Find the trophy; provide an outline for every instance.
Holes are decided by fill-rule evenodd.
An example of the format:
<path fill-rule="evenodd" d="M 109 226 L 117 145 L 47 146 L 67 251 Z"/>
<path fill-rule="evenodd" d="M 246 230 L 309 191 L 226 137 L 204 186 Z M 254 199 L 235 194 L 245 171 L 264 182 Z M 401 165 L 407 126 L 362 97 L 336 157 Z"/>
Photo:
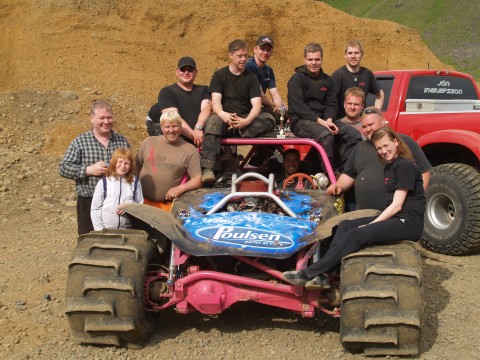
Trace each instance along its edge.
<path fill-rule="evenodd" d="M 285 133 L 285 129 L 284 124 L 285 116 L 287 109 L 287 108 L 283 106 L 278 109 L 278 110 L 280 114 L 279 133 L 278 135 L 277 133 L 277 138 L 284 139 L 286 138 Z"/>

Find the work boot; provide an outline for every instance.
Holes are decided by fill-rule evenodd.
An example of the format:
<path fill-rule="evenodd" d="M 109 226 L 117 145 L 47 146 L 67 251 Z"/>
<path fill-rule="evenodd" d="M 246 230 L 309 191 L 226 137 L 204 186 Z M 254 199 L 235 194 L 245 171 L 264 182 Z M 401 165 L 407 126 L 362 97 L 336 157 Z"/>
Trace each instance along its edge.
<path fill-rule="evenodd" d="M 204 169 L 203 171 L 202 178 L 203 179 L 201 179 L 203 183 L 209 183 L 217 181 L 214 173 L 213 170 L 209 169 Z"/>
<path fill-rule="evenodd" d="M 319 275 L 314 278 L 306 283 L 305 288 L 308 290 L 327 289 L 331 288 L 330 287 L 330 283 L 328 279 L 324 276 L 323 275 Z"/>
<path fill-rule="evenodd" d="M 293 271 L 289 271 L 283 272 L 282 276 L 285 281 L 291 284 L 296 285 L 304 285 L 310 280 L 302 270 L 297 270 Z"/>

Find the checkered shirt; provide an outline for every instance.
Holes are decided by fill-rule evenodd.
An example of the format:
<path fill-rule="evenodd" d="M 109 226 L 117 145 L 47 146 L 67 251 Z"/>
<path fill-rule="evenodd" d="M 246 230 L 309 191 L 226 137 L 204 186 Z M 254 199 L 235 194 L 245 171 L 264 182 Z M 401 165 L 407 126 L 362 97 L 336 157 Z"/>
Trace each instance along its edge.
<path fill-rule="evenodd" d="M 86 176 L 86 167 L 96 163 L 96 162 L 103 161 L 108 164 L 114 151 L 118 148 L 131 148 L 125 137 L 112 131 L 112 136 L 106 149 L 95 137 L 91 130 L 76 137 L 69 146 L 63 158 L 60 163 L 59 170 L 60 176 L 75 180 L 75 190 L 77 194 L 83 197 L 92 197 L 96 186 L 101 177 L 90 176 Z"/>

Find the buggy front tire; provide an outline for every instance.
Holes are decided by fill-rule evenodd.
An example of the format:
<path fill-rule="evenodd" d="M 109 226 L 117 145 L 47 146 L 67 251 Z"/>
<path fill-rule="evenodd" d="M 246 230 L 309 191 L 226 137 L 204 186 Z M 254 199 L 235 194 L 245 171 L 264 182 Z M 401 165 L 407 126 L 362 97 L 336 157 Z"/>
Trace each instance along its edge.
<path fill-rule="evenodd" d="M 144 283 L 147 266 L 158 253 L 155 244 L 147 239 L 147 235 L 144 231 L 132 230 L 105 230 L 101 232 L 93 232 L 80 236 L 68 269 L 66 296 L 66 312 L 71 330 L 71 334 L 74 341 L 83 344 L 113 345 L 134 347 L 142 344 L 150 338 L 157 324 L 157 320 L 155 314 L 144 311 Z"/>
<path fill-rule="evenodd" d="M 421 329 L 422 313 L 422 280 L 421 261 L 414 242 L 403 241 L 397 243 L 379 246 L 373 246 L 347 256 L 342 260 L 341 271 L 341 317 L 340 340 L 343 346 L 348 350 L 355 352 L 363 352 L 367 355 L 372 356 L 382 355 L 413 356 L 418 355 Z"/>

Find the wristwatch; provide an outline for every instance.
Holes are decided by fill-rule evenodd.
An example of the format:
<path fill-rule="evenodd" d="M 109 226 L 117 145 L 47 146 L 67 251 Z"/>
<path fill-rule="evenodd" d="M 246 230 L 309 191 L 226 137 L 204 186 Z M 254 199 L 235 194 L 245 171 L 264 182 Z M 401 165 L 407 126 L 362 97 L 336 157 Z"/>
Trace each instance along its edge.
<path fill-rule="evenodd" d="M 203 130 L 203 125 L 200 125 L 198 124 L 194 127 L 199 130 Z"/>

